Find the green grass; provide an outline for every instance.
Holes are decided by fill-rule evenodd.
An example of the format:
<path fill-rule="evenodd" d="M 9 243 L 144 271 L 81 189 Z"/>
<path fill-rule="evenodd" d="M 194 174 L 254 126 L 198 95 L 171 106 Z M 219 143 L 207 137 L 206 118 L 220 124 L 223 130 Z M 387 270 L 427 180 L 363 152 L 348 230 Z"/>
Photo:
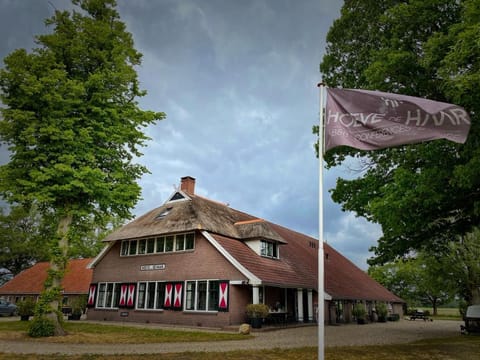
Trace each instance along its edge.
<path fill-rule="evenodd" d="M 159 329 L 117 325 L 99 324 L 76 322 L 65 322 L 64 326 L 67 336 L 32 339 L 28 337 L 27 333 L 29 322 L 21 321 L 14 321 L 12 322 L 0 322 L 0 339 L 21 340 L 66 343 L 98 343 L 135 343 L 139 344 L 148 343 L 189 342 L 241 340 L 248 340 L 251 336 L 225 332 L 186 331 L 180 330 Z"/>
<path fill-rule="evenodd" d="M 419 309 L 421 309 L 425 311 L 429 311 L 431 318 L 439 320 L 460 320 L 462 319 L 458 308 L 437 308 L 437 315 L 433 317 L 433 308 L 425 307 L 419 307 Z"/>

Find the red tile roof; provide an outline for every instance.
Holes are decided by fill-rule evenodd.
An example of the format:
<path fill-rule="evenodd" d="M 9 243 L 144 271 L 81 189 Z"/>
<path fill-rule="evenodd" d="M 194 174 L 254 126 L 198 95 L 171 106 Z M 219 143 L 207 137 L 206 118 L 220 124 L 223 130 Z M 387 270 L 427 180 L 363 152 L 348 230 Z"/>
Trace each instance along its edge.
<path fill-rule="evenodd" d="M 248 270 L 263 281 L 264 285 L 291 287 L 318 288 L 318 240 L 308 236 L 269 222 L 273 230 L 286 240 L 287 244 L 279 246 L 280 259 L 273 259 L 262 257 L 257 254 L 242 241 L 216 234 L 211 234 L 228 252 Z M 325 291 L 335 300 L 370 300 L 396 302 L 403 302 L 403 300 L 393 294 L 325 242 L 324 246 L 325 262 Z"/>
<path fill-rule="evenodd" d="M 372 300 L 394 302 L 405 302 L 395 295 L 373 279 L 368 274 L 357 267 L 351 262 L 326 243 L 324 246 L 325 262 L 325 291 L 335 299 L 354 300 Z"/>
<path fill-rule="evenodd" d="M 47 277 L 47 271 L 49 267 L 49 262 L 40 262 L 20 273 L 7 283 L 0 287 L 0 295 L 23 294 L 39 294 L 43 289 L 43 285 Z M 67 268 L 62 284 L 64 290 L 64 294 L 87 294 L 92 279 L 93 269 L 87 269 L 87 265 L 94 259 L 89 258 L 85 259 L 75 259 L 68 261 Z"/>

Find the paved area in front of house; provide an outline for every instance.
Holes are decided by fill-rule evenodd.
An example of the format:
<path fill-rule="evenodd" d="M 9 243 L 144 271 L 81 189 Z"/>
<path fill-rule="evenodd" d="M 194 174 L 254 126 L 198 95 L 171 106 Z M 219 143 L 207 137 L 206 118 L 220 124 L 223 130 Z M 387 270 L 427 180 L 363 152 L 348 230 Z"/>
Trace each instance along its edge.
<path fill-rule="evenodd" d="M 289 328 L 267 331 L 253 332 L 254 338 L 250 340 L 185 343 L 131 344 L 70 344 L 48 343 L 37 341 L 6 341 L 0 340 L 0 353 L 45 354 L 142 354 L 211 351 L 224 351 L 258 349 L 287 348 L 310 346 L 318 346 L 318 328 L 314 326 L 305 326 L 294 328 Z M 406 343 L 425 338 L 445 337 L 459 335 L 462 322 L 458 321 L 437 320 L 432 322 L 402 320 L 397 322 L 377 323 L 362 325 L 351 324 L 325 327 L 325 347 L 338 346 L 369 345 L 380 344 Z M 161 327 L 160 325 L 148 324 L 137 324 L 137 326 L 154 327 Z"/>

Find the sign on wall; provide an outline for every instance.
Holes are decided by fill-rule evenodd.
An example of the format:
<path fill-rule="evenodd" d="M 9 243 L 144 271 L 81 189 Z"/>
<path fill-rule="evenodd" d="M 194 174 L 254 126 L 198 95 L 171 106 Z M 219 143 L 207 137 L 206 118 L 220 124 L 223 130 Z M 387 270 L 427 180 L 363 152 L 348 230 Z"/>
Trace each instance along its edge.
<path fill-rule="evenodd" d="M 141 271 L 148 271 L 161 270 L 165 270 L 166 268 L 166 264 L 149 264 L 147 265 L 141 265 L 140 268 Z"/>

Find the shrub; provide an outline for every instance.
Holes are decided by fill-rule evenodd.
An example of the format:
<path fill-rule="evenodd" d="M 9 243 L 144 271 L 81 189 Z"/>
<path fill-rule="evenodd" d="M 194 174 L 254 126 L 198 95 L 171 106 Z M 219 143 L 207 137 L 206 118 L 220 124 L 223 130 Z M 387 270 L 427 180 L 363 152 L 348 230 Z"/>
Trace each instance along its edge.
<path fill-rule="evenodd" d="M 21 316 L 32 316 L 34 315 L 35 303 L 32 298 L 27 298 L 26 300 L 20 301 L 16 304 L 17 306 L 18 315 Z"/>
<path fill-rule="evenodd" d="M 78 296 L 80 297 L 75 298 L 72 302 L 72 314 L 75 315 L 81 315 L 84 311 L 86 307 L 87 301 L 87 300 L 86 296 L 82 295 Z"/>
<path fill-rule="evenodd" d="M 250 318 L 266 318 L 269 314 L 269 309 L 267 305 L 263 304 L 248 304 L 246 308 L 247 316 Z"/>
<path fill-rule="evenodd" d="M 366 310 L 364 305 L 360 303 L 356 304 L 355 304 L 352 311 L 353 316 L 358 319 L 365 319 L 366 314 Z"/>
<path fill-rule="evenodd" d="M 39 316 L 41 317 L 35 317 L 29 329 L 28 335 L 35 338 L 40 337 L 44 337 L 53 336 L 55 332 L 55 325 L 53 321 L 44 316 Z"/>
<path fill-rule="evenodd" d="M 388 313 L 387 305 L 385 303 L 381 302 L 381 303 L 376 304 L 376 310 L 379 318 L 381 318 L 385 319 Z"/>

